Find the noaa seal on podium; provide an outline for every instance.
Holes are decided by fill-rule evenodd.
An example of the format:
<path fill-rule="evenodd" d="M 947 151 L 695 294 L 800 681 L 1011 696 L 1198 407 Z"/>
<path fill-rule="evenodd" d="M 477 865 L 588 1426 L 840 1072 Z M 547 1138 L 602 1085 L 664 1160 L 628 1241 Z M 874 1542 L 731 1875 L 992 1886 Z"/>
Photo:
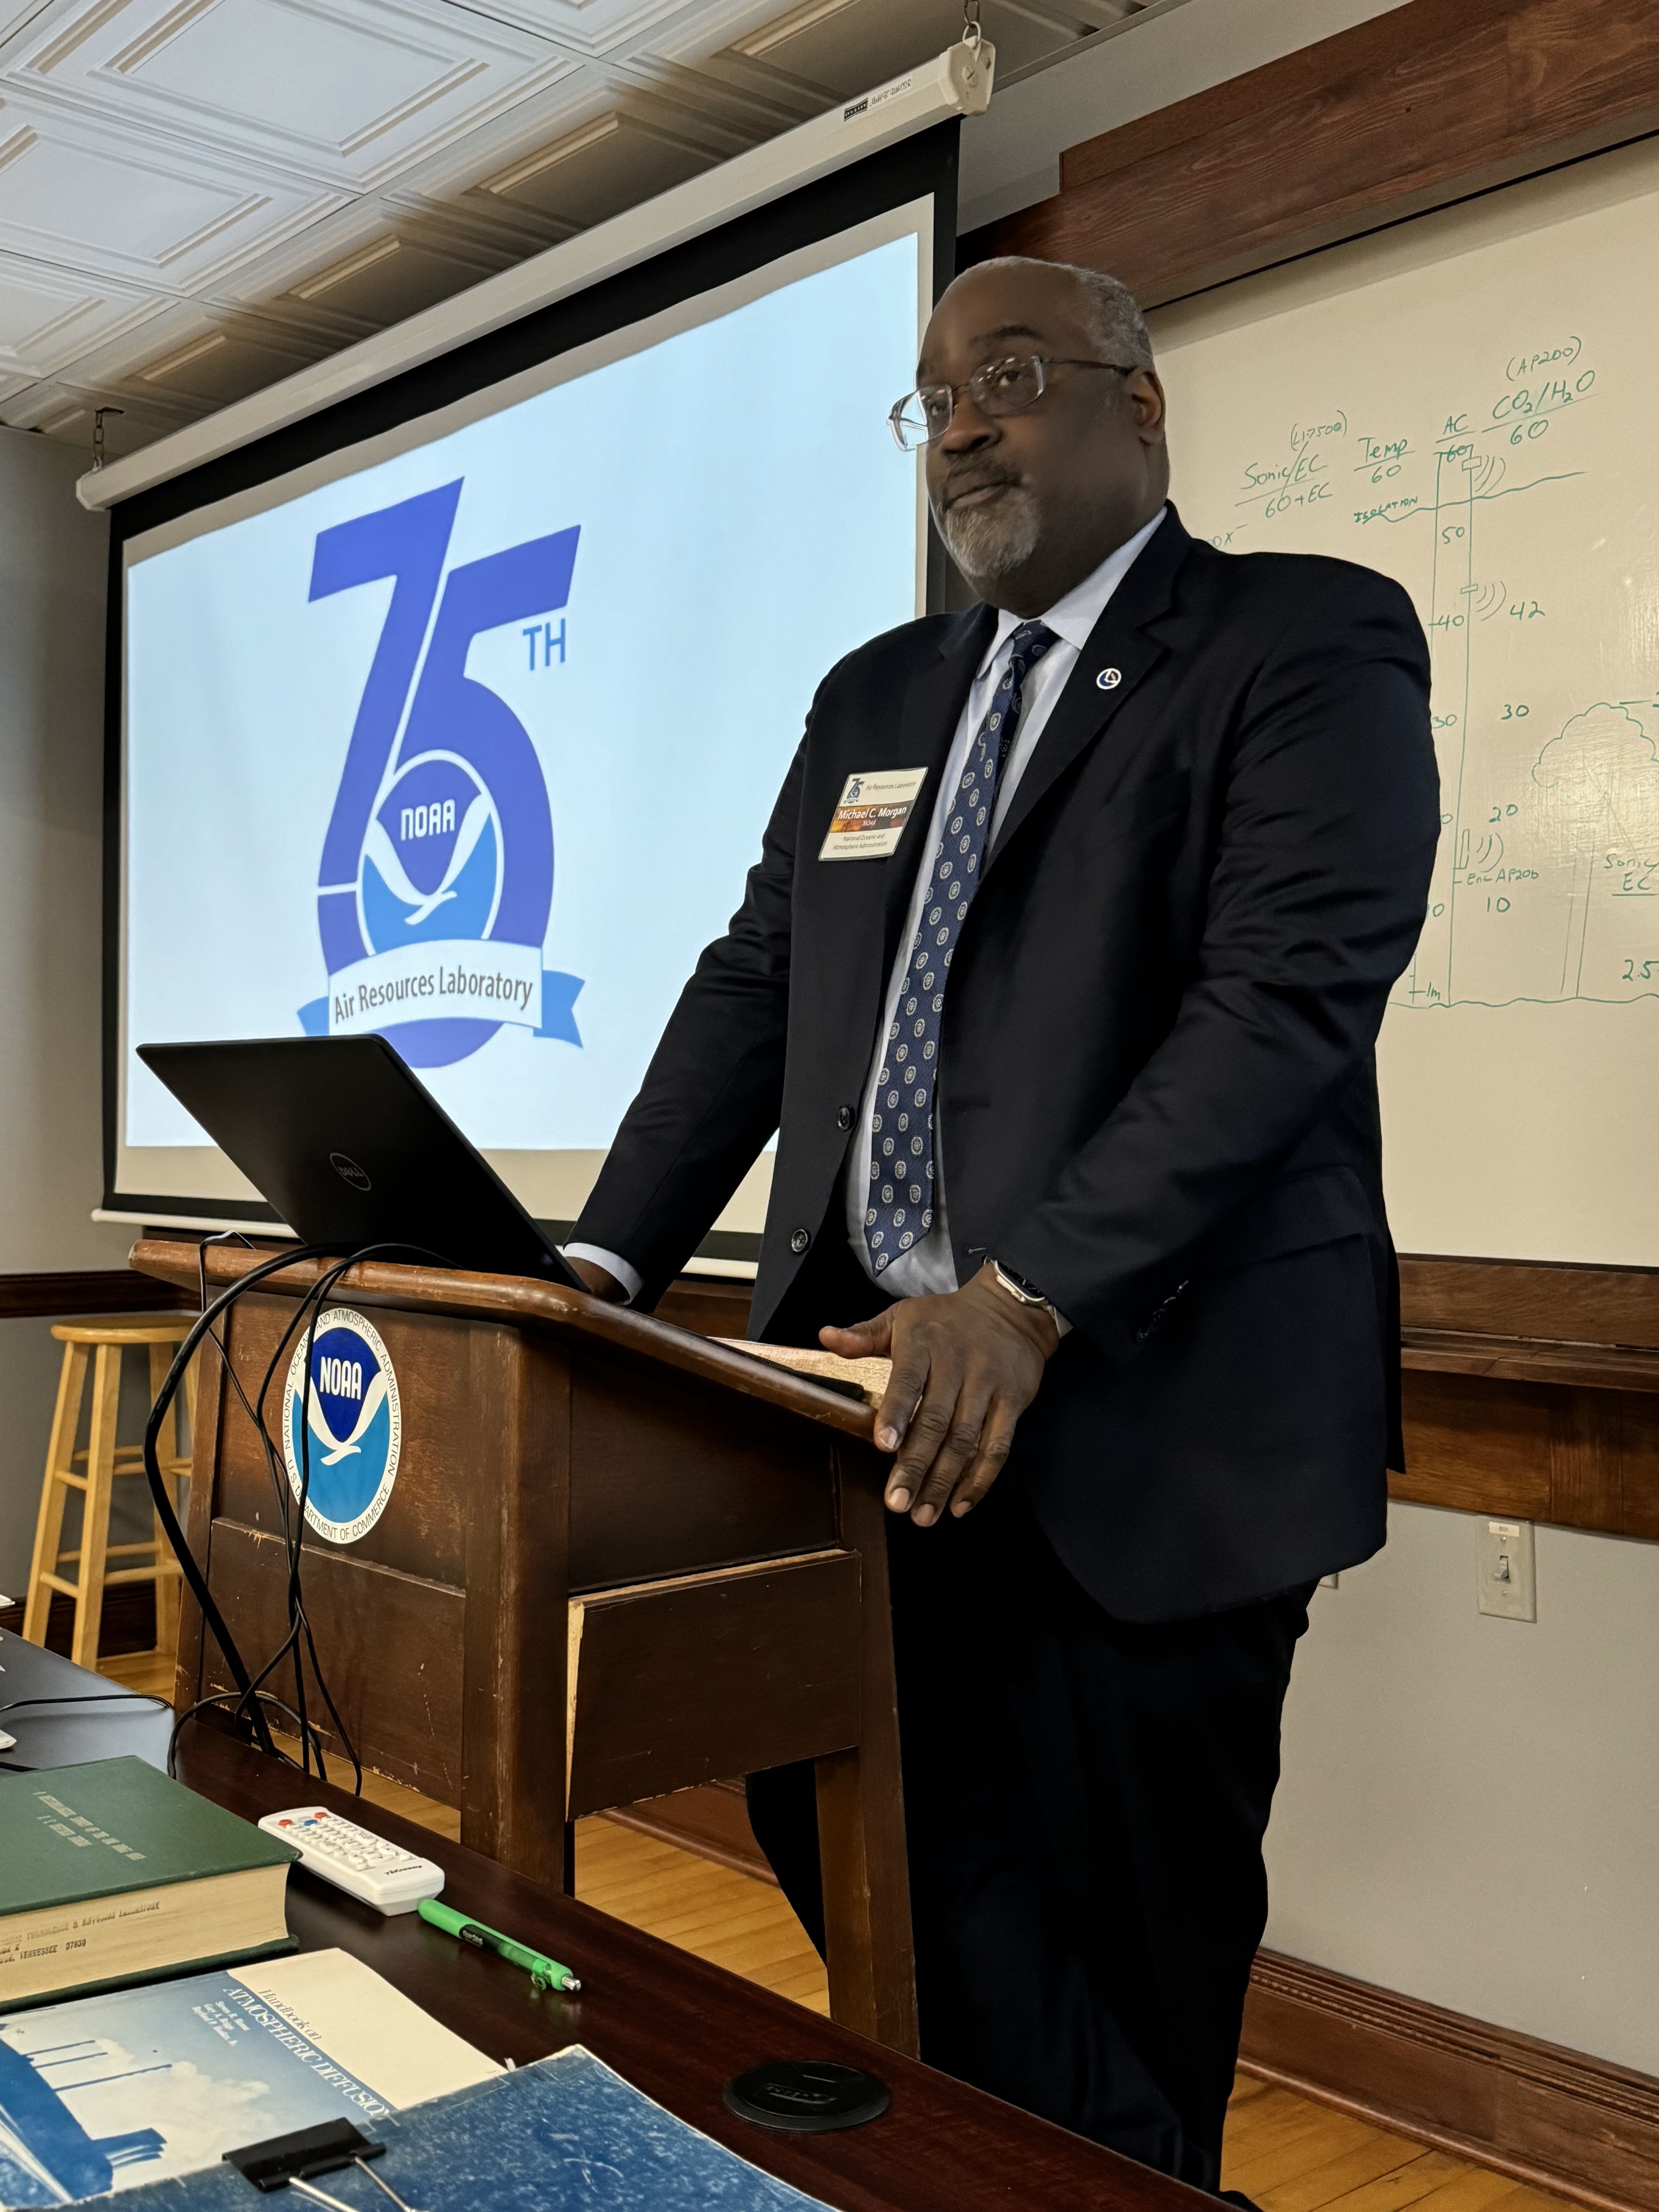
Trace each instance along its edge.
<path fill-rule="evenodd" d="M 306 1389 L 306 1340 L 302 1337 L 290 1360 L 283 1397 L 283 1437 L 285 1465 L 295 1498 L 304 1497 L 305 1520 L 329 1542 L 344 1546 L 359 1540 L 379 1520 L 392 1493 L 401 1449 L 401 1403 L 396 1372 L 384 1342 L 372 1323 L 354 1310 L 336 1307 L 320 1313 L 310 1334 L 310 1388 Z"/>

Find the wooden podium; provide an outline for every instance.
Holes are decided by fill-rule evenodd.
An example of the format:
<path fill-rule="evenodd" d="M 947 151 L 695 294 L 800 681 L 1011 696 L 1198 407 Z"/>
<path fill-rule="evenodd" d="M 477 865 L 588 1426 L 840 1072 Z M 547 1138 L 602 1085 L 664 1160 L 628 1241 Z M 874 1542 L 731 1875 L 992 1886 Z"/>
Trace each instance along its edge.
<path fill-rule="evenodd" d="M 463 1842 L 556 1888 L 568 1887 L 567 1825 L 580 1815 L 794 1760 L 815 1760 L 832 2015 L 837 2021 L 914 2055 L 915 2007 L 886 1571 L 883 1461 L 872 1449 L 868 1406 L 664 1322 L 536 1281 L 367 1262 L 341 1279 L 327 1304 L 362 1310 L 381 1335 L 398 1379 L 403 1435 L 397 1480 L 380 1519 L 357 1542 L 342 1547 L 306 1531 L 304 1601 L 331 1689 L 364 1763 L 460 1808 Z M 268 1458 L 253 1425 L 210 1351 L 203 1359 L 191 1469 L 189 1540 L 245 1660 L 257 1673 L 287 1634 L 287 1565 Z M 308 1261 L 268 1278 L 229 1310 L 225 1333 L 230 1365 L 250 1401 L 319 1267 Z M 185 1589 L 175 1700 L 179 1708 L 234 1685 Z M 133 1267 L 195 1292 L 197 1245 L 156 1238 L 134 1248 Z M 268 1254 L 215 1247 L 207 1253 L 210 1288 L 220 1290 Z M 285 1350 L 265 1406 L 267 1428 L 280 1439 Z"/>

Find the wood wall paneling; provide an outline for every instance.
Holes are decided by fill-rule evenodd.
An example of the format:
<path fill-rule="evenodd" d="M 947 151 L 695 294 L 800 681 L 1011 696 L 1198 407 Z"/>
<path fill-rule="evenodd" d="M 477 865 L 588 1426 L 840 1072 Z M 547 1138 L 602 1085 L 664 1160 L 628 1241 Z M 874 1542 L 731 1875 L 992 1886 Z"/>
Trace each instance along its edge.
<path fill-rule="evenodd" d="M 100 1613 L 99 1650 L 100 1660 L 150 1652 L 156 1648 L 155 1594 L 153 1584 L 136 1583 L 106 1587 Z M 51 1600 L 45 1647 L 66 1657 L 70 1656 L 75 1609 L 72 1598 L 55 1592 Z M 23 1601 L 0 1608 L 0 1632 L 21 1637 L 25 1607 Z"/>
<path fill-rule="evenodd" d="M 1409 1255 L 1401 1258 L 1402 1317 L 1407 1328 L 1642 1349 L 1659 1349 L 1659 1271 Z"/>
<path fill-rule="evenodd" d="M 0 1320 L 112 1315 L 193 1307 L 195 1302 L 176 1286 L 125 1269 L 42 1272 L 0 1274 Z"/>
<path fill-rule="evenodd" d="M 1240 2060 L 1245 2070 L 1533 2185 L 1592 2206 L 1659 2212 L 1659 2080 L 1294 1960 L 1262 1952 L 1256 1961 L 1246 2006 Z"/>
<path fill-rule="evenodd" d="M 657 1317 L 702 1335 L 746 1340 L 752 1295 L 752 1284 L 745 1281 L 688 1276 L 677 1279 L 664 1294 L 655 1310 Z"/>
<path fill-rule="evenodd" d="M 1151 307 L 1659 129 L 1659 9 L 1645 0 L 1411 0 L 1407 5 L 1072 149 L 1062 157 L 1060 192 L 964 239 L 964 261 L 1012 252 L 1112 270 Z"/>

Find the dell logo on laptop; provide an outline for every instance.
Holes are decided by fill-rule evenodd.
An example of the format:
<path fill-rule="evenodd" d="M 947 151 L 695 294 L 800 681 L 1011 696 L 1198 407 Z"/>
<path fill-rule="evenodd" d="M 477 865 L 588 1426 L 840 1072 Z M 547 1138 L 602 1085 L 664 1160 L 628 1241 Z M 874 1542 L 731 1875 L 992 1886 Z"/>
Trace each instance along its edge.
<path fill-rule="evenodd" d="M 329 1157 L 330 1164 L 341 1179 L 354 1188 L 362 1192 L 369 1192 L 373 1187 L 369 1176 L 354 1159 L 340 1152 L 331 1152 Z"/>

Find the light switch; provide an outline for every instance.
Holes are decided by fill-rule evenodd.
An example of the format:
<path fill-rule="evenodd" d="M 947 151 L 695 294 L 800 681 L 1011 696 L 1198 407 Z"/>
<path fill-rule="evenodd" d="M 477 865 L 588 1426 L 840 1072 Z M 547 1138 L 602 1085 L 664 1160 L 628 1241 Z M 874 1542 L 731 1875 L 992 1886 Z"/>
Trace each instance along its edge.
<path fill-rule="evenodd" d="M 1480 1525 L 1478 1592 L 1479 1610 L 1483 1613 L 1504 1619 L 1532 1622 L 1536 1620 L 1534 1524 L 1490 1520 Z"/>

